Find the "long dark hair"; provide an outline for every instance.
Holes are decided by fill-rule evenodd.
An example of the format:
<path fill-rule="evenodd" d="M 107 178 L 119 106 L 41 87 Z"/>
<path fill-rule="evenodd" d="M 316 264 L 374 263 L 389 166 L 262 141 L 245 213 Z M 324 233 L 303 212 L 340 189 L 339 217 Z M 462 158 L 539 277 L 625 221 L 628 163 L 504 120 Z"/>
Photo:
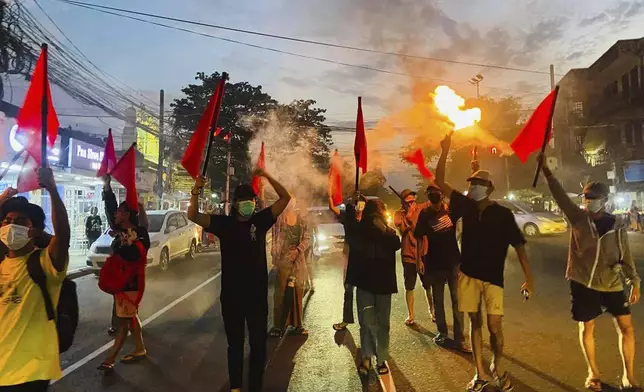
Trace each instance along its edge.
<path fill-rule="evenodd" d="M 386 215 L 386 208 L 384 203 L 379 199 L 373 199 L 367 201 L 364 209 L 362 218 L 360 222 L 362 228 L 369 229 L 376 228 L 373 220 L 377 218 L 380 219 L 384 222 L 386 222 L 385 213 Z"/>

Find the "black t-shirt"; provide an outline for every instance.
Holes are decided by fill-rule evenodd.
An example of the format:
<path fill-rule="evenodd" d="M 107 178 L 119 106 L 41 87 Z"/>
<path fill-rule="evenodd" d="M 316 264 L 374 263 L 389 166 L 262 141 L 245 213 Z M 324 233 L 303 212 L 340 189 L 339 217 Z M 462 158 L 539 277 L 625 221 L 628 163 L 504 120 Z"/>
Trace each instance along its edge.
<path fill-rule="evenodd" d="M 469 276 L 498 286 L 503 287 L 504 269 L 508 246 L 518 247 L 526 243 L 525 239 L 515 220 L 513 213 L 508 209 L 496 203 L 492 203 L 480 214 L 476 201 L 465 196 L 455 190 L 451 195 L 450 210 L 455 221 L 462 217 L 463 221 L 462 228 L 461 271 Z"/>
<path fill-rule="evenodd" d="M 608 232 L 608 231 L 612 230 L 615 224 L 616 220 L 615 216 L 607 213 L 603 213 L 599 218 L 593 220 L 593 221 L 600 236 L 602 236 Z"/>
<path fill-rule="evenodd" d="M 459 261 L 460 255 L 456 238 L 456 221 L 444 207 L 437 211 L 430 208 L 426 208 L 420 213 L 413 236 L 419 239 L 427 235 L 428 242 L 428 253 L 424 257 L 425 268 L 429 271 L 436 270 L 446 270 L 458 265 Z"/>
<path fill-rule="evenodd" d="M 87 236 L 99 237 L 101 235 L 102 231 L 102 221 L 99 215 L 95 216 L 90 216 L 87 218 L 86 225 L 86 232 Z"/>
<path fill-rule="evenodd" d="M 211 215 L 210 227 L 205 230 L 218 237 L 220 242 L 222 263 L 222 300 L 230 294 L 233 299 L 266 299 L 268 286 L 267 275 L 266 235 L 275 222 L 271 209 L 267 208 L 252 216 L 248 221 L 239 221 L 234 213 L 228 216 L 222 215 Z"/>

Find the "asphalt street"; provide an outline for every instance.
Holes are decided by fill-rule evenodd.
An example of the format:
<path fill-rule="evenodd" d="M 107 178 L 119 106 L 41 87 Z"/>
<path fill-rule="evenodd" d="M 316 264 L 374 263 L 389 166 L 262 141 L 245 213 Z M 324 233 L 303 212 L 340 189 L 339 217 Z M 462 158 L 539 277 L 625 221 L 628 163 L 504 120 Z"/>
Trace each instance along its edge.
<path fill-rule="evenodd" d="M 150 270 L 141 312 L 149 359 L 134 365 L 117 365 L 115 374 L 105 376 L 95 369 L 103 359 L 110 340 L 106 333 L 111 313 L 111 299 L 97 288 L 97 279 L 91 275 L 77 279 L 81 309 L 81 322 L 73 348 L 61 358 L 65 376 L 50 388 L 55 392 L 90 391 L 140 392 L 157 391 L 227 391 L 226 343 L 218 302 L 220 260 L 218 254 L 206 253 L 191 261 L 178 261 L 166 272 Z M 506 263 L 505 332 L 507 360 L 506 368 L 513 376 L 517 391 L 583 391 L 586 367 L 578 345 L 576 324 L 570 319 L 570 302 L 564 274 L 567 251 L 567 236 L 529 240 L 528 253 L 536 281 L 536 294 L 525 304 L 519 290 L 524 276 L 512 250 Z M 330 326 L 340 320 L 342 300 L 342 263 L 339 253 L 323 257 L 316 265 L 316 292 L 305 297 L 305 325 L 310 331 L 308 338 L 292 337 L 270 341 L 265 391 L 382 391 L 381 383 L 374 374 L 362 381 L 356 371 L 355 363 L 359 348 L 359 327 L 351 325 L 347 332 L 337 333 Z M 416 289 L 417 327 L 405 327 L 406 308 L 403 293 L 395 294 L 392 305 L 391 351 L 392 382 L 398 391 L 462 391 L 473 375 L 471 358 L 437 346 L 431 341 L 437 330 L 429 318 L 421 291 Z M 610 317 L 602 316 L 597 325 L 598 361 L 605 382 L 616 386 L 621 367 L 616 334 Z M 629 236 L 640 272 L 644 271 L 644 235 L 634 234 Z M 636 334 L 644 325 L 644 304 L 634 307 Z M 644 380 L 642 356 L 644 341 L 641 336 L 637 339 L 639 379 Z M 398 269 L 399 288 L 402 292 L 402 267 Z M 127 344 L 123 354 L 133 347 Z"/>

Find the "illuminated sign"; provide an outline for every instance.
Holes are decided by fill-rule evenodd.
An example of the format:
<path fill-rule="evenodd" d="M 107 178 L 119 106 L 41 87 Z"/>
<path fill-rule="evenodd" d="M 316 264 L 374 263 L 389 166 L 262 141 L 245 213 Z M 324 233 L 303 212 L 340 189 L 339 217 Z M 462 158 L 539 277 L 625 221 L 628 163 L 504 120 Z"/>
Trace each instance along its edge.
<path fill-rule="evenodd" d="M 90 171 L 97 171 L 99 170 L 104 153 L 104 148 L 87 143 L 78 140 L 70 139 L 70 167 L 72 168 Z"/>
<path fill-rule="evenodd" d="M 157 136 L 150 133 L 142 128 L 137 126 L 137 150 L 143 155 L 146 160 L 154 163 L 158 163 L 159 151 L 159 140 Z M 158 132 L 159 127 L 158 124 L 158 120 L 154 117 L 140 110 L 137 110 L 136 120 L 138 125 L 140 125 L 154 132 Z"/>
<path fill-rule="evenodd" d="M 12 126 L 9 132 L 9 145 L 14 153 L 18 153 L 24 149 L 25 140 L 26 136 L 24 134 L 20 135 L 17 134 L 18 128 L 18 124 Z M 48 148 L 48 161 L 55 163 L 60 162 L 60 138 L 58 136 L 53 148 Z"/>

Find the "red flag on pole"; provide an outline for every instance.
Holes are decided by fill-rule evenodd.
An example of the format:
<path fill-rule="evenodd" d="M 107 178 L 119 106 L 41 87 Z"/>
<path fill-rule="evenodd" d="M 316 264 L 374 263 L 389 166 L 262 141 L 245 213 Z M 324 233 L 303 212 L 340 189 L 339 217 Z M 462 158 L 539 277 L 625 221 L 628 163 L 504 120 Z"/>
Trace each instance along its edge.
<path fill-rule="evenodd" d="M 26 154 L 25 160 L 23 162 L 21 170 L 17 180 L 17 184 L 16 188 L 18 192 L 22 193 L 29 192 L 40 189 L 41 187 L 39 183 L 38 174 L 37 172 L 39 165 L 35 158 L 29 154 Z"/>
<path fill-rule="evenodd" d="M 43 45 L 40 56 L 35 66 L 31 81 L 22 106 L 18 114 L 17 119 L 18 130 L 16 135 L 22 135 L 19 140 L 24 141 L 24 145 L 27 151 L 35 160 L 38 166 L 43 166 L 47 164 L 43 162 L 43 149 L 47 147 L 43 145 L 43 132 L 46 132 L 46 145 L 52 147 L 56 140 L 58 133 L 59 122 L 54 108 L 52 103 L 51 92 L 47 75 L 47 46 Z M 44 117 L 47 121 L 42 121 Z"/>
<path fill-rule="evenodd" d="M 200 175 L 204 158 L 204 151 L 210 140 L 210 133 L 213 132 L 213 126 L 216 126 L 220 108 L 225 86 L 226 78 L 224 73 L 219 81 L 217 87 L 213 93 L 186 149 L 183 157 L 181 163 L 187 172 L 195 179 Z M 215 129 L 214 134 L 218 134 L 221 130 Z"/>
<path fill-rule="evenodd" d="M 112 133 L 111 128 L 108 131 L 108 136 L 103 157 L 102 160 L 101 165 L 96 175 L 98 177 L 102 177 L 104 176 L 113 170 L 117 162 L 117 156 L 115 151 Z"/>
<path fill-rule="evenodd" d="M 336 150 L 331 160 L 329 175 L 329 195 L 331 198 L 334 205 L 338 205 L 342 203 L 343 199 L 342 190 L 342 160 L 339 155 L 337 150 Z"/>
<path fill-rule="evenodd" d="M 426 167 L 424 155 L 420 149 L 417 149 L 416 151 L 403 155 L 403 159 L 408 162 L 416 166 L 420 174 L 425 178 L 430 180 L 434 178 L 433 173 Z"/>
<path fill-rule="evenodd" d="M 252 179 L 252 187 L 255 192 L 255 194 L 259 196 L 260 195 L 260 191 L 262 187 L 262 182 L 260 177 L 256 176 L 255 175 Z M 257 168 L 264 170 L 265 170 L 265 156 L 264 141 L 263 143 L 262 141 L 260 154 L 257 163 Z"/>
<path fill-rule="evenodd" d="M 126 202 L 129 208 L 132 210 L 138 211 L 138 197 L 136 189 L 136 143 L 134 143 L 116 164 L 110 174 L 115 179 L 126 189 Z"/>
<path fill-rule="evenodd" d="M 363 175 L 367 170 L 367 142 L 365 132 L 363 115 L 362 108 L 362 98 L 358 96 L 358 104 L 356 124 L 356 134 L 354 144 L 354 151 L 356 162 L 356 166 L 361 169 Z"/>
<path fill-rule="evenodd" d="M 551 124 L 558 92 L 558 86 L 540 103 L 533 113 L 528 121 L 523 128 L 511 143 L 511 147 L 522 162 L 526 163 L 530 155 L 545 146 L 551 137 Z"/>

